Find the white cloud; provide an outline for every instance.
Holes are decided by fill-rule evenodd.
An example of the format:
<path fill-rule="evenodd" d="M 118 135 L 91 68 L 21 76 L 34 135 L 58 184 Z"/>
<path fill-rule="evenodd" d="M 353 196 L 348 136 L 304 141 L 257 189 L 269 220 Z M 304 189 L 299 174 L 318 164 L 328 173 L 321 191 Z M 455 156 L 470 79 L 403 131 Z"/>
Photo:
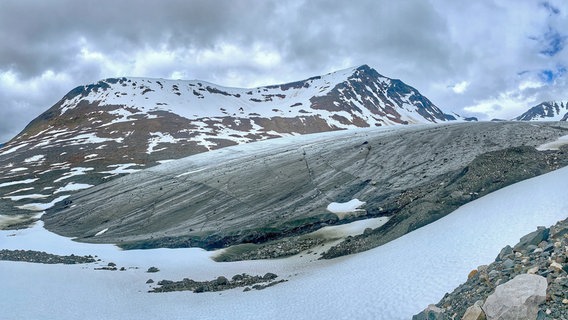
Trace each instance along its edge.
<path fill-rule="evenodd" d="M 540 81 L 528 80 L 520 83 L 518 87 L 519 90 L 523 91 L 527 89 L 536 89 L 544 87 L 545 85 L 544 83 Z"/>
<path fill-rule="evenodd" d="M 517 91 L 511 91 L 498 94 L 498 96 L 479 101 L 475 101 L 472 105 L 464 107 L 463 109 L 468 112 L 485 115 L 485 120 L 494 119 L 499 119 L 510 120 L 520 115 L 528 109 L 528 106 L 532 106 L 540 102 L 533 96 L 526 97 L 522 95 Z"/>
<path fill-rule="evenodd" d="M 461 81 L 453 86 L 452 87 L 453 92 L 457 94 L 463 94 L 467 89 L 469 85 L 469 82 L 465 81 Z"/>
<path fill-rule="evenodd" d="M 503 117 L 510 112 L 514 116 L 522 113 L 535 102 L 566 98 L 568 54 L 565 44 L 568 39 L 568 3 L 562 0 L 509 2 L 501 0 L 458 1 L 432 0 L 391 1 L 387 0 L 365 0 L 330 4 L 321 0 L 260 1 L 253 4 L 246 0 L 171 0 L 168 5 L 152 2 L 142 5 L 132 0 L 113 1 L 103 0 L 85 10 L 85 5 L 74 0 L 56 0 L 31 4 L 27 1 L 5 0 L 0 3 L 0 94 L 4 106 L 0 110 L 0 141 L 6 141 L 75 86 L 95 82 L 103 78 L 127 76 L 198 79 L 227 86 L 248 87 L 293 81 L 367 63 L 385 76 L 397 78 L 415 87 L 446 112 L 476 112 L 480 118 Z M 54 13 L 65 18 L 53 24 Z M 13 118 L 22 119 L 15 125 Z"/>

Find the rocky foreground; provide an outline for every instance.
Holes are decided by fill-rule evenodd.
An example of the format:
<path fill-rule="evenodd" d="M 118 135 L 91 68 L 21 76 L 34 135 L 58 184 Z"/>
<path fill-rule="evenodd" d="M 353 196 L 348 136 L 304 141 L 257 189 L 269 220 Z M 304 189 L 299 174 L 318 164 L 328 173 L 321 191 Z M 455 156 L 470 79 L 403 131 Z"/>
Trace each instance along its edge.
<path fill-rule="evenodd" d="M 431 305 L 421 313 L 412 318 L 416 320 L 427 319 L 465 319 L 469 320 L 494 319 L 553 319 L 557 320 L 568 319 L 568 218 L 549 228 L 540 227 L 535 231 L 521 238 L 519 243 L 513 247 L 507 246 L 501 250 L 493 263 L 480 266 L 476 269 L 471 271 L 466 282 L 458 287 L 451 293 L 445 295 L 442 300 L 435 305 Z"/>
<path fill-rule="evenodd" d="M 187 278 L 180 281 L 163 280 L 158 282 L 158 286 L 149 291 L 154 293 L 161 292 L 184 291 L 191 291 L 195 293 L 211 292 L 215 292 L 228 290 L 241 287 L 244 287 L 243 291 L 246 292 L 253 289 L 260 290 L 288 281 L 284 279 L 276 280 L 279 277 L 273 273 L 267 273 L 263 276 L 252 276 L 244 273 L 235 275 L 230 280 L 223 276 L 220 276 L 213 280 L 209 281 L 197 281 Z M 154 283 L 151 279 L 146 282 L 149 283 Z"/>
<path fill-rule="evenodd" d="M 93 263 L 97 260 L 92 256 L 78 256 L 73 254 L 65 256 L 52 254 L 49 253 L 31 250 L 10 250 L 4 249 L 0 251 L 0 260 L 11 261 L 28 262 L 32 263 L 55 264 L 76 264 Z"/>

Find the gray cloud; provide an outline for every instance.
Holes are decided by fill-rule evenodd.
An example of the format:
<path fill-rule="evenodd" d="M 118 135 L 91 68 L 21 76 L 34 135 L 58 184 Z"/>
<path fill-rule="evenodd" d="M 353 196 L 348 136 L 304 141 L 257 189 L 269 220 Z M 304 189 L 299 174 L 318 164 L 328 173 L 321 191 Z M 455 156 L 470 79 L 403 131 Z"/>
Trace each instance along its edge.
<path fill-rule="evenodd" d="M 319 0 L 262 1 L 238 0 L 99 1 L 84 2 L 69 0 L 38 1 L 26 0 L 0 0 L 0 105 L 0 141 L 6 141 L 75 86 L 114 76 L 137 76 L 198 79 L 231 86 L 251 86 L 292 81 L 360 64 L 369 64 L 386 76 L 399 78 L 418 89 L 444 110 L 490 118 L 515 116 L 544 99 L 566 99 L 566 74 L 558 71 L 568 66 L 568 54 L 564 46 L 568 5 L 561 0 L 520 2 L 513 5 L 492 0 L 468 2 L 450 2 L 442 0 L 363 0 L 355 2 L 335 2 Z M 543 82 L 542 71 L 556 71 L 554 79 Z"/>

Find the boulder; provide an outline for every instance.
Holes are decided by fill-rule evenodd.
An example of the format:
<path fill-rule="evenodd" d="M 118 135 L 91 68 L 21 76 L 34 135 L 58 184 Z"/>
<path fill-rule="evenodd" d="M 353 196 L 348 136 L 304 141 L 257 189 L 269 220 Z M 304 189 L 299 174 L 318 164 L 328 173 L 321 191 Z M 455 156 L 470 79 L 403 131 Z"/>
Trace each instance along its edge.
<path fill-rule="evenodd" d="M 501 261 L 503 260 L 510 255 L 514 254 L 513 253 L 513 248 L 508 245 L 502 249 L 499 254 L 495 260 L 496 261 Z"/>
<path fill-rule="evenodd" d="M 482 307 L 488 320 L 536 319 L 539 305 L 545 302 L 546 298 L 547 282 L 546 278 L 538 275 L 528 274 L 520 274 L 511 280 L 501 285 L 497 286 L 494 293 L 489 296 Z"/>
<path fill-rule="evenodd" d="M 477 301 L 476 303 L 468 308 L 461 319 L 462 320 L 486 320 L 486 317 L 484 312 L 481 306 L 483 305 L 483 301 Z"/>
<path fill-rule="evenodd" d="M 530 245 L 532 245 L 536 246 L 541 242 L 547 240 L 548 240 L 550 232 L 549 228 L 542 227 L 538 227 L 537 230 L 526 235 L 521 238 L 518 244 L 515 245 L 514 250 L 518 251 L 522 250 Z"/>
<path fill-rule="evenodd" d="M 424 310 L 420 313 L 412 317 L 412 320 L 444 320 L 448 319 L 444 314 L 444 309 L 438 307 L 432 304 L 433 305 L 430 305 Z"/>

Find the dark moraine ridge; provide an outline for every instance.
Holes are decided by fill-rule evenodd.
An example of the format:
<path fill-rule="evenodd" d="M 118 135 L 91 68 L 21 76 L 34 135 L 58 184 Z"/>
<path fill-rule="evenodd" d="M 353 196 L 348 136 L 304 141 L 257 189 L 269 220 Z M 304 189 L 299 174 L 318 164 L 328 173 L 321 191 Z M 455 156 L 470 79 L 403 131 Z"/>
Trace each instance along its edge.
<path fill-rule="evenodd" d="M 537 151 L 534 147 L 568 134 L 568 123 L 485 122 L 418 126 L 337 133 L 313 140 L 303 137 L 286 144 L 261 143 L 254 145 L 232 147 L 182 159 L 123 177 L 76 194 L 47 212 L 43 219 L 48 230 L 86 242 L 116 243 L 126 248 L 183 247 L 219 248 L 242 243 L 263 243 L 306 233 L 331 224 L 339 224 L 372 217 L 389 216 L 391 221 L 381 228 L 341 244 L 324 256 L 329 258 L 368 249 L 389 241 L 444 216 L 459 206 L 506 185 L 550 171 L 568 164 L 565 151 Z M 355 198 L 366 202 L 363 213 L 341 219 L 325 209 L 330 202 L 345 202 Z M 94 236 L 106 228 L 104 233 Z"/>

